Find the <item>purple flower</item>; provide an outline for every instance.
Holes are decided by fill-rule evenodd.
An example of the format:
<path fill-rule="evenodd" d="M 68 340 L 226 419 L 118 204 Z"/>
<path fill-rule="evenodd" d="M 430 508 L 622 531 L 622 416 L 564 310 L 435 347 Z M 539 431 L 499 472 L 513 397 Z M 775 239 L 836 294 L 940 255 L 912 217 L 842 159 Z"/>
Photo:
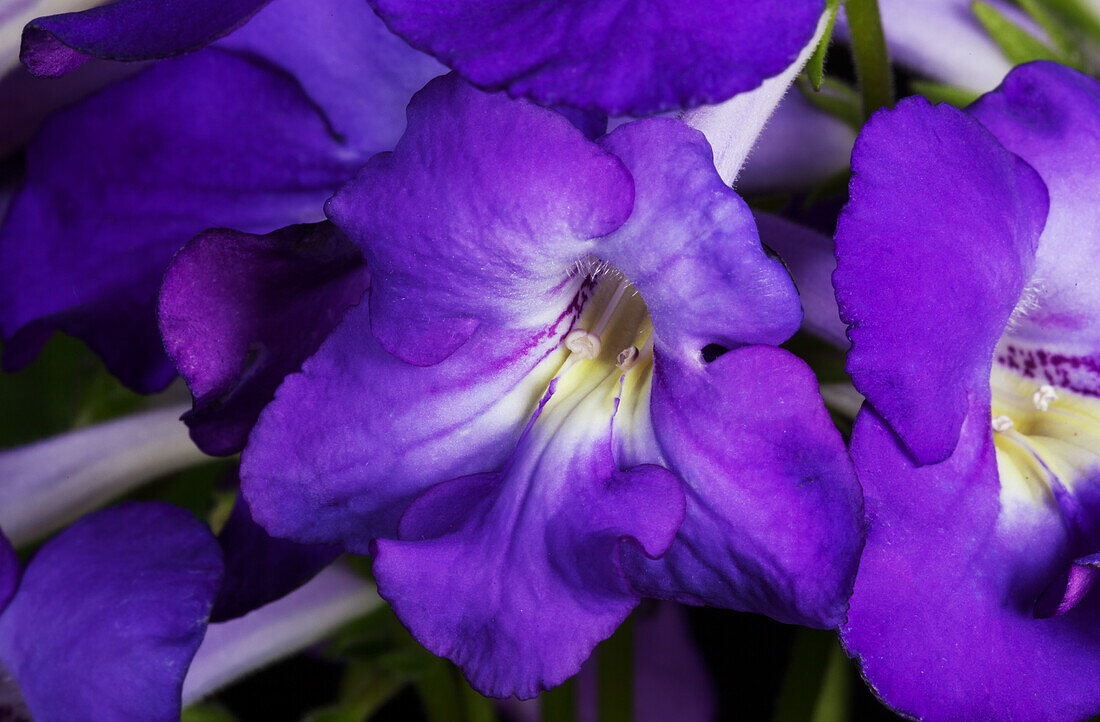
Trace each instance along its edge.
<path fill-rule="evenodd" d="M 1086 717 L 1100 709 L 1100 597 L 1089 593 L 1100 548 L 1100 291 L 1094 270 L 1100 257 L 1100 83 L 1051 62 L 1015 68 L 1002 86 L 965 111 L 912 99 L 876 116 L 866 125 L 854 150 L 851 198 L 837 226 L 835 283 L 842 319 L 849 324 L 849 372 L 867 402 L 856 421 L 850 449 L 866 494 L 869 535 L 842 637 L 878 694 L 900 712 L 926 719 L 1061 719 Z"/>
<path fill-rule="evenodd" d="M 490 90 L 502 89 L 546 103 L 639 115 L 667 109 L 718 102 L 756 87 L 791 64 L 813 36 L 825 5 L 823 0 L 661 0 L 640 5 L 625 5 L 619 0 L 603 0 L 581 4 L 542 0 L 534 3 L 515 0 L 479 0 L 475 2 L 427 2 L 423 0 L 370 0 L 370 4 L 395 33 L 463 74 L 468 80 Z M 25 29 L 20 57 L 36 75 L 59 76 L 79 66 L 90 56 L 123 60 L 168 57 L 201 47 L 241 25 L 266 4 L 266 0 L 119 0 L 113 4 L 81 12 L 35 19 Z M 306 15 L 322 14 L 308 0 L 296 0 Z"/>
<path fill-rule="evenodd" d="M 20 577 L 17 558 L 6 538 L 0 533 L 0 718 L 44 722 L 121 722 L 131 720 L 179 720 L 183 678 L 206 630 L 206 623 L 222 574 L 221 554 L 208 530 L 185 511 L 160 503 L 129 503 L 98 512 L 80 520 L 43 546 Z"/>
<path fill-rule="evenodd" d="M 801 313 L 790 277 L 762 250 L 747 206 L 718 177 L 704 136 L 674 119 L 638 120 L 593 143 L 556 111 L 475 90 L 452 75 L 429 84 L 409 106 L 409 128 L 393 153 L 378 154 L 327 205 L 328 216 L 362 252 L 370 272 L 370 289 L 297 373 L 287 377 L 254 429 L 242 460 L 242 487 L 255 519 L 276 536 L 372 554 L 380 592 L 426 648 L 457 661 L 482 693 L 530 697 L 574 674 L 598 641 L 607 638 L 643 595 L 766 613 L 780 620 L 829 628 L 841 620 L 861 544 L 861 496 L 838 433 L 823 408 L 812 373 L 794 357 L 774 347 L 797 329 Z M 160 308 L 168 346 L 183 349 L 220 348 L 235 342 L 213 336 L 249 328 L 275 284 L 265 255 L 246 250 L 256 281 L 239 284 L 248 294 L 220 298 L 237 325 L 177 323 L 205 306 L 203 290 L 221 256 L 184 253 L 170 271 Z M 266 238 L 215 230 L 226 249 L 256 249 L 318 232 L 301 226 Z M 712 343 L 732 349 L 708 364 L 701 352 Z"/>
<path fill-rule="evenodd" d="M 83 338 L 127 385 L 145 393 L 163 388 L 176 375 L 156 328 L 155 299 L 169 261 L 182 244 L 205 228 L 225 225 L 263 233 L 293 223 L 322 220 L 321 205 L 373 153 L 390 148 L 401 134 L 408 96 L 443 68 L 394 37 L 360 0 L 326 0 L 307 4 L 277 0 L 232 36 L 199 53 L 160 62 L 50 118 L 28 150 L 26 177 L 0 230 L 0 318 L 6 370 L 16 370 L 31 360 L 55 329 Z M 214 453 L 233 453 L 243 445 L 243 433 L 228 431 L 214 439 L 197 438 Z M 271 354 L 255 348 L 256 377 Z M 98 10 L 107 15 L 134 4 L 122 2 Z M 168 3 L 202 19 L 190 3 Z M 236 424 L 246 412 L 227 411 Z M 334 250 L 335 259 L 358 265 Z M 331 265 L 317 272 L 337 273 Z"/>

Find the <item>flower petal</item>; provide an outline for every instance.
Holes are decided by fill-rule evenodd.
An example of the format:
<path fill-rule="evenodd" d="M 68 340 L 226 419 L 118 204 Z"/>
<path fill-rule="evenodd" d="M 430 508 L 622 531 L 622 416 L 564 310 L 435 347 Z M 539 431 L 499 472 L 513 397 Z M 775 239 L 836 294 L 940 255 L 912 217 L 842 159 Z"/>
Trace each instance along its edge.
<path fill-rule="evenodd" d="M 54 328 L 82 337 L 128 385 L 145 392 L 162 388 L 175 375 L 156 330 L 155 301 L 157 290 L 172 254 L 188 239 L 208 227 L 226 225 L 260 233 L 295 222 L 319 220 L 322 200 L 352 173 L 358 159 L 333 138 L 323 119 L 293 80 L 262 64 L 212 50 L 159 64 L 136 77 L 116 84 L 48 121 L 28 152 L 27 182 L 13 202 L 0 233 L 0 321 L 5 343 L 5 367 L 15 370 L 31 360 Z"/>
<path fill-rule="evenodd" d="M 483 0 L 461 3 L 426 3 L 413 0 L 370 0 L 372 5 L 392 29 L 415 46 L 433 54 L 478 85 L 532 98 L 541 103 L 596 107 L 613 114 L 639 116 L 676 107 L 718 102 L 759 85 L 791 64 L 813 34 L 825 4 L 819 0 L 700 0 L 690 3 L 662 0 L 639 5 L 610 0 L 577 4 L 542 0 L 534 3 L 517 0 Z"/>
<path fill-rule="evenodd" d="M 343 316 L 345 309 L 359 301 L 370 281 L 357 247 L 330 223 L 290 227 L 262 236 L 221 229 L 207 231 L 186 244 L 173 259 L 161 288 L 158 313 L 165 348 L 194 394 L 194 408 L 184 416 L 196 444 L 209 454 L 222 455 L 240 452 L 262 408 L 270 402 L 279 383 L 313 354 Z"/>
<path fill-rule="evenodd" d="M 118 0 L 112 3 L 79 12 L 48 16 L 34 19 L 24 28 L 20 59 L 37 76 L 58 77 L 78 68 L 92 56 L 116 60 L 139 60 L 168 57 L 199 48 L 242 25 L 269 0 Z"/>
<path fill-rule="evenodd" d="M 0 615 L 14 595 L 19 582 L 20 574 L 20 564 L 14 548 L 0 529 Z"/>
<path fill-rule="evenodd" d="M 206 622 L 222 573 L 221 555 L 209 530 L 183 510 L 160 503 L 128 503 L 87 516 L 43 546 L 29 564 L 16 595 L 0 618 L 0 657 L 16 679 L 34 719 L 42 722 L 120 720 L 173 720 L 180 716 L 180 692 L 186 670 L 205 632 Z"/>
<path fill-rule="evenodd" d="M 433 80 L 410 103 L 408 129 L 392 154 L 378 154 L 325 207 L 330 218 L 361 246 L 372 274 L 371 319 L 373 332 L 386 349 L 409 362 L 426 365 L 440 361 L 470 337 L 479 322 L 527 328 L 549 324 L 576 292 L 576 283 L 567 283 L 573 264 L 588 255 L 593 239 L 620 226 L 632 210 L 632 182 L 619 160 L 592 143 L 562 115 L 527 102 L 481 93 L 453 75 Z"/>
<path fill-rule="evenodd" d="M 816 378 L 802 362 L 783 350 L 757 345 L 728 352 L 710 364 L 657 355 L 651 405 L 654 428 L 664 459 L 685 484 L 687 516 L 670 551 L 658 561 L 647 560 L 635 553 L 624 554 L 632 585 L 647 596 L 767 614 L 780 621 L 819 627 L 836 626 L 843 616 L 862 545 L 862 496 L 842 440 L 818 396 Z"/>
<path fill-rule="evenodd" d="M 372 335 L 368 303 L 353 307 L 300 373 L 288 376 L 260 417 L 242 457 L 242 487 L 256 521 L 274 535 L 303 542 L 339 544 L 352 551 L 367 553 L 370 538 L 395 535 L 400 514 L 415 497 L 432 485 L 465 474 L 499 470 L 507 460 L 535 404 L 563 359 L 559 341 L 572 325 L 573 315 L 563 315 L 556 331 L 533 329 L 507 331 L 483 325 L 460 350 L 438 364 L 426 367 L 408 364 L 389 354 Z"/>
<path fill-rule="evenodd" d="M 852 347 L 846 364 L 856 386 L 895 429 L 920 463 L 942 461 L 954 449 L 967 407 L 967 394 L 988 388 L 993 350 L 1031 274 L 1036 246 L 1047 212 L 1046 190 L 1033 170 L 998 144 L 995 138 L 965 113 L 947 105 L 932 106 L 920 97 L 901 101 L 895 110 L 879 112 L 865 125 L 854 150 L 850 199 L 841 214 L 836 231 L 837 269 L 833 277 L 842 320 L 848 324 Z"/>
<path fill-rule="evenodd" d="M 598 241 L 593 253 L 616 266 L 634 285 L 646 301 L 653 322 L 657 344 L 669 352 L 697 357 L 704 346 L 714 342 L 728 347 L 757 343 L 781 343 L 796 332 L 801 321 L 801 311 L 793 282 L 781 263 L 763 251 L 749 207 L 720 179 L 713 162 L 711 150 L 703 134 L 672 118 L 655 118 L 622 125 L 600 142 L 621 159 L 634 178 L 635 198 L 633 215 L 617 230 Z"/>
<path fill-rule="evenodd" d="M 448 71 L 433 58 L 415 50 L 390 32 L 363 0 L 275 0 L 243 27 L 218 42 L 216 46 L 259 56 L 279 66 L 297 78 L 306 92 L 323 110 L 337 132 L 355 147 L 370 153 L 392 149 L 405 127 L 405 109 L 411 96 L 431 79 Z"/>
<path fill-rule="evenodd" d="M 1039 244 L 1035 270 L 1034 299 L 1013 324 L 1012 341 L 1073 355 L 1095 355 L 1100 365 L 1100 283 L 1094 274 L 1082 270 L 1100 267 L 1100 83 L 1069 68 L 1049 62 L 1037 62 L 1013 69 L 1001 87 L 979 100 L 968 111 L 991 131 L 1008 150 L 1018 155 L 1038 171 L 1050 193 L 1050 213 Z M 1095 392 L 1100 393 L 1100 369 L 1097 371 Z"/>
<path fill-rule="evenodd" d="M 626 541 L 651 557 L 665 552 L 683 516 L 683 495 L 676 477 L 654 464 L 616 472 L 607 437 L 588 451 L 565 459 L 550 450 L 553 462 L 542 464 L 547 455 L 526 454 L 522 443 L 505 472 L 462 477 L 431 488 L 414 502 L 401 521 L 400 540 L 378 540 L 373 546 L 374 572 L 381 594 L 418 641 L 435 654 L 448 657 L 461 667 L 475 689 L 489 696 L 530 698 L 575 674 L 598 642 L 608 637 L 639 602 L 619 567 L 620 542 Z"/>
<path fill-rule="evenodd" d="M 925 720 L 987 719 L 992 720 L 1084 719 L 1100 709 L 1100 689 L 1094 684 L 1100 672 L 1100 595 L 1091 595 L 1069 613 L 1049 619 L 1034 619 L 1032 606 L 1054 573 L 1071 558 L 1072 550 L 1060 512 L 1050 496 L 1021 502 L 1007 500 L 998 478 L 987 403 L 976 403 L 965 421 L 955 453 L 941 464 L 917 466 L 884 420 L 866 406 L 855 422 L 851 451 L 866 494 L 868 537 L 842 638 L 877 694 L 898 711 Z"/>
<path fill-rule="evenodd" d="M 239 496 L 225 525 L 217 537 L 225 557 L 225 579 L 219 590 L 211 616 L 211 622 L 221 622 L 239 617 L 281 598 L 299 588 L 332 562 L 341 553 L 338 548 L 320 545 L 306 545 L 269 536 L 252 518 L 244 498 Z"/>

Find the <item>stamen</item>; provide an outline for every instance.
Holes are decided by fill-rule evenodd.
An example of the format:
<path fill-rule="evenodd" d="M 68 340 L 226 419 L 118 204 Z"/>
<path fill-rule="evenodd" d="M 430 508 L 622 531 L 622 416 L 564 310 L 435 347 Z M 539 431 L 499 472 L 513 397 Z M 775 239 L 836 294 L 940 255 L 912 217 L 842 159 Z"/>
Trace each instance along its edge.
<path fill-rule="evenodd" d="M 1006 433 L 1012 430 L 1014 426 L 1013 420 L 1009 417 L 1005 415 L 1000 415 L 992 419 L 992 425 L 993 431 L 1001 433 Z"/>
<path fill-rule="evenodd" d="M 1059 398 L 1055 389 L 1050 385 L 1042 385 L 1032 396 L 1032 402 L 1037 410 L 1045 412 L 1049 410 L 1051 403 Z"/>
<path fill-rule="evenodd" d="M 565 345 L 571 352 L 584 359 L 589 360 L 597 358 L 600 353 L 602 345 L 599 336 L 580 328 L 570 331 L 565 338 Z"/>
<path fill-rule="evenodd" d="M 624 371 L 628 371 L 635 366 L 639 358 L 639 349 L 633 345 L 619 352 L 617 359 L 617 366 Z"/>

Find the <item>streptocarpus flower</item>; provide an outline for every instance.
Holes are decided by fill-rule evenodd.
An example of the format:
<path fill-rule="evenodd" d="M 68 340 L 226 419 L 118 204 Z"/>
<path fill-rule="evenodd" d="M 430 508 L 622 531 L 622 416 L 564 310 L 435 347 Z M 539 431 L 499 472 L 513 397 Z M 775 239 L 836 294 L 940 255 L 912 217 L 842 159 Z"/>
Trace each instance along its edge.
<path fill-rule="evenodd" d="M 827 627 L 840 622 L 861 542 L 861 492 L 807 367 L 775 345 L 795 331 L 802 316 L 790 277 L 761 249 L 748 207 L 718 178 L 704 137 L 675 119 L 638 120 L 593 143 L 552 109 L 479 92 L 452 76 L 430 83 L 409 105 L 409 128 L 394 152 L 376 156 L 326 206 L 330 218 L 364 251 L 372 287 L 298 373 L 287 377 L 253 431 L 242 460 L 242 486 L 256 520 L 277 536 L 373 554 L 379 590 L 425 647 L 460 663 L 477 689 L 492 695 L 530 696 L 573 675 L 598 641 L 610 635 L 643 595 L 764 612 L 780 620 Z M 219 343 L 199 324 L 176 324 L 200 299 L 173 292 L 160 300 L 167 343 L 196 348 Z M 194 263 L 172 288 L 199 290 L 210 269 Z M 732 349 L 708 364 L 701 352 L 712 343 Z M 241 314 L 256 313 L 255 298 L 241 298 Z M 215 231 L 247 245 L 256 237 Z"/>
<path fill-rule="evenodd" d="M 753 88 L 790 65 L 813 36 L 825 6 L 824 0 L 658 0 L 640 4 L 609 0 L 577 4 L 556 1 L 480 0 L 473 2 L 440 2 L 436 0 L 370 0 L 370 4 L 395 32 L 486 89 L 501 89 L 545 103 L 599 109 L 607 113 L 640 115 L 673 108 L 719 102 Z M 21 59 L 38 75 L 57 76 L 76 68 L 90 56 L 126 60 L 167 57 L 198 48 L 235 29 L 266 4 L 266 0 L 120 0 L 105 7 L 33 20 L 24 31 Z M 316 13 L 308 0 L 296 0 L 306 13 Z"/>
<path fill-rule="evenodd" d="M 856 420 L 850 449 L 867 496 L 868 538 L 842 638 L 861 663 L 865 677 L 885 701 L 903 713 L 926 719 L 1077 719 L 1100 710 L 1100 595 L 1090 592 L 1100 548 L 1100 295 L 1096 271 L 1100 252 L 1100 83 L 1053 63 L 1036 63 L 1015 68 L 1001 88 L 985 96 L 966 112 L 913 99 L 871 119 L 855 146 L 851 198 L 837 226 L 835 287 L 842 317 L 850 326 L 849 372 L 867 401 Z"/>
<path fill-rule="evenodd" d="M 26 178 L 0 229 L 0 329 L 3 333 L 5 369 L 17 369 L 28 362 L 57 328 L 84 339 L 126 384 L 145 393 L 163 388 L 175 374 L 156 329 L 155 298 L 169 260 L 188 239 L 210 226 L 229 225 L 263 233 L 293 223 L 321 220 L 321 204 L 373 153 L 393 147 L 404 126 L 404 108 L 410 95 L 443 68 L 394 37 L 360 0 L 318 0 L 305 6 L 292 0 L 276 0 L 238 32 L 200 53 L 161 62 L 50 118 L 28 150 Z M 211 442 L 214 453 L 234 453 L 244 442 L 227 434 Z M 261 368 L 272 355 L 259 353 Z"/>
<path fill-rule="evenodd" d="M 17 722 L 127 722 L 137 719 L 168 722 L 179 719 L 184 676 L 206 630 L 206 623 L 222 574 L 221 555 L 210 532 L 187 512 L 161 503 L 131 503 L 110 508 L 85 517 L 43 545 L 20 576 L 17 558 L 4 536 L 0 533 L 0 718 Z"/>

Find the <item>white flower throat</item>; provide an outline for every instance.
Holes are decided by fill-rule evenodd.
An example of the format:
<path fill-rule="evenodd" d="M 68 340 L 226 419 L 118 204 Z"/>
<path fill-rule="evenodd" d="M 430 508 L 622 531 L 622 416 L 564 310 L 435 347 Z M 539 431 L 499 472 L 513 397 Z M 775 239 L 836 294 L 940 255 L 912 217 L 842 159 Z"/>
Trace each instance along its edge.
<path fill-rule="evenodd" d="M 991 378 L 992 400 L 992 422 L 998 469 L 1003 494 L 1036 502 L 1054 501 L 1065 492 L 1072 493 L 1077 482 L 1100 473 L 1100 398 L 1081 391 L 1050 383 L 1044 375 L 1024 372 L 1001 363 L 995 363 Z"/>
<path fill-rule="evenodd" d="M 525 445 L 528 452 L 554 446 L 558 452 L 571 453 L 562 444 L 576 447 L 577 453 L 585 453 L 579 446 L 591 444 L 593 439 L 608 439 L 613 421 L 618 435 L 632 437 L 631 429 L 635 424 L 648 421 L 648 401 L 653 365 L 653 333 L 647 307 L 635 288 L 616 271 L 608 271 L 586 279 L 580 291 L 580 314 L 572 328 L 563 338 L 560 349 L 544 362 L 552 367 L 552 377 L 542 397 L 540 410 L 532 409 L 533 417 Z"/>

